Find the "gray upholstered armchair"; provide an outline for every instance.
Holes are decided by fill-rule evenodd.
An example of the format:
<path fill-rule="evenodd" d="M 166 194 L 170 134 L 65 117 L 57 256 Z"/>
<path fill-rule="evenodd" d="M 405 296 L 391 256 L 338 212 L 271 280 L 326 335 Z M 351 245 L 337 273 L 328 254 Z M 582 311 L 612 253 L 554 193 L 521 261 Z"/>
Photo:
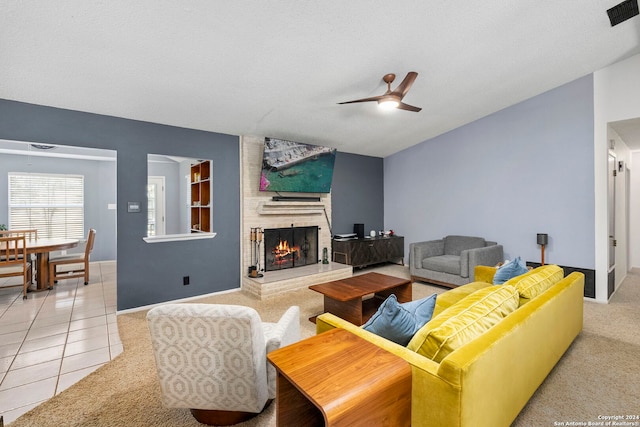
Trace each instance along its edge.
<path fill-rule="evenodd" d="M 163 405 L 170 408 L 190 408 L 193 415 L 199 422 L 211 425 L 230 425 L 245 421 L 259 414 L 275 397 L 276 372 L 274 367 L 267 363 L 266 353 L 300 340 L 299 306 L 292 306 L 285 312 L 277 323 L 263 323 L 255 309 L 246 306 L 207 304 L 165 304 L 149 310 L 147 317 L 160 385 Z"/>
<path fill-rule="evenodd" d="M 503 260 L 503 247 L 492 241 L 487 241 L 482 237 L 459 236 L 451 235 L 439 240 L 435 240 L 409 244 L 410 256 L 409 260 L 411 277 L 413 281 L 421 281 L 451 287 L 459 286 L 473 281 L 475 266 L 480 265 L 494 266 Z"/>

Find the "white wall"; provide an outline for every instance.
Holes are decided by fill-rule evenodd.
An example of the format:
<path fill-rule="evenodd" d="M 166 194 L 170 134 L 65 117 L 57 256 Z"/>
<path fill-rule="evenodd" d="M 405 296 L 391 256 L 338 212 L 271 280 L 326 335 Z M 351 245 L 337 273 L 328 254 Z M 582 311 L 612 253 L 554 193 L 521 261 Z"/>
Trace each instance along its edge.
<path fill-rule="evenodd" d="M 480 236 L 503 244 L 506 258 L 510 259 L 519 256 L 528 261 L 540 261 L 540 249 L 536 242 L 536 233 L 547 233 L 550 239 L 545 256 L 545 262 L 587 269 L 594 269 L 593 120 L 593 82 L 591 76 L 586 76 L 395 154 L 384 159 L 385 229 L 392 229 L 405 237 L 405 244 L 444 237 L 449 234 Z"/>
<path fill-rule="evenodd" d="M 630 236 L 630 264 L 632 268 L 640 268 L 640 221 L 638 218 L 640 215 L 640 151 L 635 151 L 631 153 L 631 166 L 630 185 L 631 191 L 629 203 L 630 203 L 630 228 L 629 232 Z"/>
<path fill-rule="evenodd" d="M 608 139 L 607 134 L 609 122 L 623 120 L 640 117 L 640 54 L 627 59 L 598 71 L 594 73 L 594 152 L 595 224 L 596 288 L 596 300 L 603 302 L 607 301 L 608 242 L 607 231 L 607 171 Z M 638 243 L 631 240 L 632 247 Z M 632 210 L 631 217 L 637 216 Z"/>

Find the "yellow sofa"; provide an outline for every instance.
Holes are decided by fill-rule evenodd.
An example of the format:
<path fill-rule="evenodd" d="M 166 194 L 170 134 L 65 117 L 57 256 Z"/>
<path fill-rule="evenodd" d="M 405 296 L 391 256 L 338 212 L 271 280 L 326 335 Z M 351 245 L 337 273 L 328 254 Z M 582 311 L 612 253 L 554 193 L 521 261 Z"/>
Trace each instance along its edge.
<path fill-rule="evenodd" d="M 412 367 L 412 426 L 451 427 L 455 426 L 494 427 L 510 425 L 582 329 L 584 274 L 574 272 L 556 282 L 537 296 L 527 299 L 521 297 L 517 308 L 481 335 L 451 352 L 438 363 L 411 350 L 367 331 L 329 313 L 322 314 L 317 319 L 317 334 L 333 328 L 343 328 L 408 361 Z M 476 276 L 486 282 L 474 282 L 438 295 L 433 319 L 460 300 L 478 290 L 490 286 L 495 268 L 489 267 L 477 267 Z M 524 275 L 531 281 L 547 269 L 543 266 Z"/>

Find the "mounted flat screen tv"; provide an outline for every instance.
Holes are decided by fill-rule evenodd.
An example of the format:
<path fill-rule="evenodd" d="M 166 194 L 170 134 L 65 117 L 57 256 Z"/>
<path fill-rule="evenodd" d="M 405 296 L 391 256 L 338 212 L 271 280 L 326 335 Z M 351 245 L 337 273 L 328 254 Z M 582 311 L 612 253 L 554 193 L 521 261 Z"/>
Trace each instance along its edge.
<path fill-rule="evenodd" d="M 308 193 L 330 193 L 336 153 L 336 149 L 327 147 L 265 137 L 263 153 L 263 160 L 260 181 L 260 191 Z"/>

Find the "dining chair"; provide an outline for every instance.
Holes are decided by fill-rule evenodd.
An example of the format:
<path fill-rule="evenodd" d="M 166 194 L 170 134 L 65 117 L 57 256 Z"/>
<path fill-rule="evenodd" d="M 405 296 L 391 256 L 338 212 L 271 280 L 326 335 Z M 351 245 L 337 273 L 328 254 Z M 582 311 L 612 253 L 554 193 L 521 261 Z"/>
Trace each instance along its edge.
<path fill-rule="evenodd" d="M 10 229 L 8 230 L 0 230 L 0 237 L 11 236 L 24 236 L 26 240 L 38 239 L 38 229 Z"/>
<path fill-rule="evenodd" d="M 38 229 L 10 229 L 8 230 L 0 230 L 0 237 L 17 236 L 24 236 L 26 240 L 37 240 L 38 236 Z M 35 265 L 34 263 L 35 259 L 35 255 L 31 255 L 30 260 L 30 282 L 32 281 L 34 274 L 34 269 Z"/>
<path fill-rule="evenodd" d="M 49 288 L 53 289 L 53 284 L 58 282 L 58 280 L 71 278 L 82 277 L 84 278 L 84 285 L 87 285 L 89 281 L 89 267 L 90 255 L 93 249 L 96 231 L 95 229 L 90 229 L 88 234 L 84 253 L 66 255 L 55 257 L 49 259 Z M 76 264 L 82 264 L 82 267 L 76 267 L 70 270 L 58 270 L 59 267 L 64 266 L 73 265 Z"/>
<path fill-rule="evenodd" d="M 31 281 L 31 263 L 27 261 L 27 256 L 25 242 L 25 236 L 4 236 L 0 237 L 0 278 L 22 276 L 23 299 L 27 299 L 27 289 L 28 285 Z"/>

